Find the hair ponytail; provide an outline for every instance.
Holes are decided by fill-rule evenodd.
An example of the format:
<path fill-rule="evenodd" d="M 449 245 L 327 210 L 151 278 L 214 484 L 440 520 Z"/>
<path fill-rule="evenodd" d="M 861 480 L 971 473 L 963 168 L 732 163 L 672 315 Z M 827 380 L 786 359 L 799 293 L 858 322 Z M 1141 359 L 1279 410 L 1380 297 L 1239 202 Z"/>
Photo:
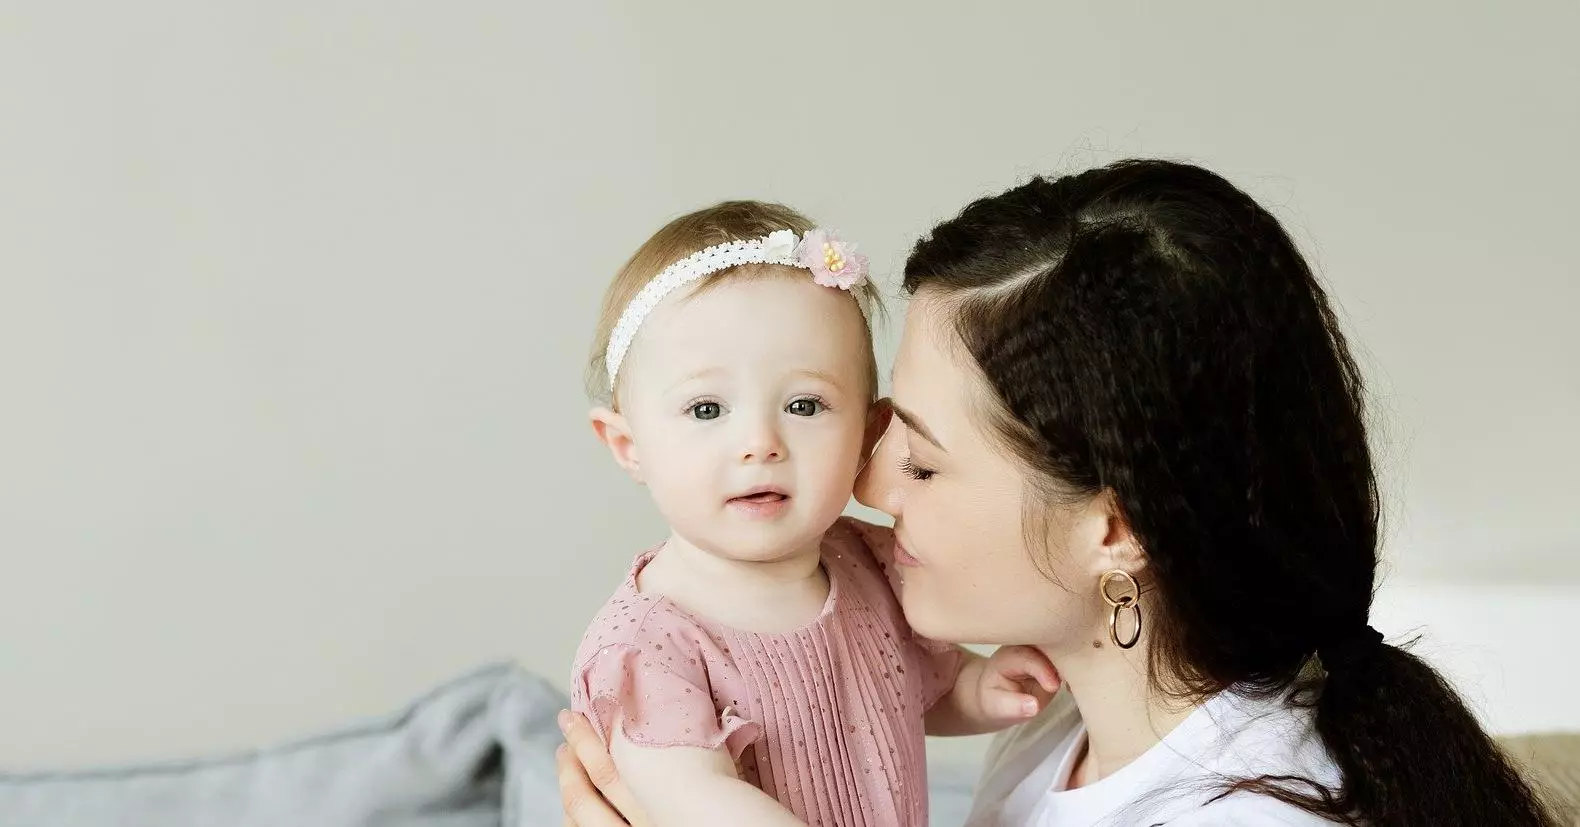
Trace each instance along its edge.
<path fill-rule="evenodd" d="M 1361 816 L 1363 822 L 1380 827 L 1467 825 L 1551 825 L 1555 823 L 1509 759 L 1487 735 L 1471 712 L 1440 674 L 1410 651 L 1381 643 L 1368 655 L 1331 665 L 1317 705 L 1316 727 L 1346 779 L 1341 799 L 1347 811 Z"/>
<path fill-rule="evenodd" d="M 1343 787 L 1331 791 L 1304 779 L 1258 778 L 1231 783 L 1221 795 L 1249 792 L 1268 795 L 1339 823 L 1372 827 L 1556 827 L 1556 822 L 1503 751 L 1487 735 L 1469 709 L 1439 673 L 1408 650 L 1377 641 L 1322 660 L 1326 675 L 1314 689 L 1316 729 L 1343 776 Z"/>

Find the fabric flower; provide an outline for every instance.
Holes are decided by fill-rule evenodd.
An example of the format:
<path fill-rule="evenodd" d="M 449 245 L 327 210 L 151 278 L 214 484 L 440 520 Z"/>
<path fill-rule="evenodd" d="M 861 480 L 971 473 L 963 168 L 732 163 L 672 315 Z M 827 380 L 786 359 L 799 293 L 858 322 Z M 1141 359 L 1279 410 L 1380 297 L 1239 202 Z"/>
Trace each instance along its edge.
<path fill-rule="evenodd" d="M 779 230 L 769 234 L 762 242 L 762 252 L 766 260 L 771 261 L 790 259 L 794 257 L 797 244 L 796 234 L 790 230 Z"/>
<path fill-rule="evenodd" d="M 850 290 L 859 285 L 865 280 L 868 270 L 868 258 L 856 252 L 856 244 L 839 239 L 832 230 L 814 229 L 806 234 L 796 251 L 796 257 L 800 263 L 812 272 L 815 282 L 824 286 Z"/>

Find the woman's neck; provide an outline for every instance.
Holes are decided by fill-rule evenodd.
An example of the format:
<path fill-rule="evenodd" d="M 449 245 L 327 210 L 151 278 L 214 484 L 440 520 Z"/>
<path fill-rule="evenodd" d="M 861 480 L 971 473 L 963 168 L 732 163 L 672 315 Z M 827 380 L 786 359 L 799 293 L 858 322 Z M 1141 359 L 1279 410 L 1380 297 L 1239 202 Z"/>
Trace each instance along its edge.
<path fill-rule="evenodd" d="M 1123 651 L 1103 640 L 1098 648 L 1087 646 L 1057 652 L 1044 647 L 1079 709 L 1087 734 L 1087 747 L 1069 782 L 1072 788 L 1096 782 L 1122 769 L 1153 747 L 1201 705 L 1162 697 L 1148 681 L 1147 653 L 1144 647 Z"/>
<path fill-rule="evenodd" d="M 814 620 L 821 612 L 829 594 L 829 580 L 820 565 L 820 543 L 765 561 L 738 560 L 703 550 L 675 532 L 656 556 L 638 574 L 638 589 L 643 592 L 659 594 L 696 615 L 734 628 L 757 633 L 780 633 L 790 631 Z"/>

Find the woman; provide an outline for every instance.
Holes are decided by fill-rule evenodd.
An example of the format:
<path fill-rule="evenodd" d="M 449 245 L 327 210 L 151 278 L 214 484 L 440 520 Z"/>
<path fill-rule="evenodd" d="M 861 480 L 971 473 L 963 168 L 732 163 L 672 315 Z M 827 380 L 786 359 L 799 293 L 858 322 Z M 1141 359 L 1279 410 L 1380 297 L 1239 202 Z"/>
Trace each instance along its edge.
<path fill-rule="evenodd" d="M 989 756 L 972 825 L 1205 824 L 1548 825 L 1551 818 L 1446 683 L 1417 657 L 1387 643 L 1367 622 L 1378 560 L 1378 494 L 1364 423 L 1362 381 L 1321 286 L 1278 221 L 1242 192 L 1208 170 L 1167 162 L 1134 160 L 1056 180 L 1040 179 L 971 205 L 917 244 L 905 267 L 904 288 L 913 297 L 893 375 L 895 421 L 858 485 L 858 499 L 893 515 L 902 548 L 904 613 L 919 633 L 942 640 L 1035 644 L 1052 659 L 1069 690 L 1037 719 L 1000 735 Z M 568 813 L 583 827 L 620 823 L 605 798 L 638 825 L 642 817 L 583 721 L 571 719 L 561 769 Z"/>

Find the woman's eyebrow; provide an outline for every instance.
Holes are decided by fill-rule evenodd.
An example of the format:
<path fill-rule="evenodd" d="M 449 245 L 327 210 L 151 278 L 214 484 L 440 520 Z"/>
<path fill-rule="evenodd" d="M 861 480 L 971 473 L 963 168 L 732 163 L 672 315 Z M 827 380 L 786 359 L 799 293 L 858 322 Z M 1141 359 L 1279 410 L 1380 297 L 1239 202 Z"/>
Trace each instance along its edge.
<path fill-rule="evenodd" d="M 905 410 L 891 401 L 891 407 L 895 416 L 901 420 L 907 428 L 919 435 L 939 449 L 947 453 L 947 449 L 932 434 L 915 414 Z"/>

